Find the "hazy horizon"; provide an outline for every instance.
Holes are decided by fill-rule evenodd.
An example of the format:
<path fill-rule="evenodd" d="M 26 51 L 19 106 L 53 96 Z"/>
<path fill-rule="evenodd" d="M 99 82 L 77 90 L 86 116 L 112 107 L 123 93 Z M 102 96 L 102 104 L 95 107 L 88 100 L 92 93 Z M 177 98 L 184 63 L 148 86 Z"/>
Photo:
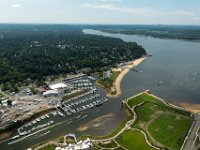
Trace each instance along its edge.
<path fill-rule="evenodd" d="M 199 25 L 197 24 L 198 25 L 194 24 L 105 24 L 101 23 L 103 24 L 87 23 L 17 23 L 13 22 L 9 23 L 5 22 L 0 22 L 0 25 L 85 25 L 90 26 L 91 24 L 91 26 L 95 25 L 100 26 L 105 26 L 103 25 L 108 26 L 200 26 L 200 23 Z"/>

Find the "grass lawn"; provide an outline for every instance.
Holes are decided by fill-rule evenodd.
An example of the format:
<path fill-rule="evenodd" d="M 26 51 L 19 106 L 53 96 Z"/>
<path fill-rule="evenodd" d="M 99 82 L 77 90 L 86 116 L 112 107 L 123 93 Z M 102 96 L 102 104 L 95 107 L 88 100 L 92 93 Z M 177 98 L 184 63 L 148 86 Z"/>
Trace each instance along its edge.
<path fill-rule="evenodd" d="M 8 95 L 10 95 L 11 92 L 9 90 L 7 91 L 3 92 Z"/>
<path fill-rule="evenodd" d="M 164 105 L 164 103 L 156 98 L 145 93 L 142 93 L 142 94 L 138 96 L 133 98 L 130 100 L 129 100 L 128 104 L 131 108 L 132 107 L 141 103 L 149 101 L 149 102 L 153 102 L 161 105 Z"/>
<path fill-rule="evenodd" d="M 40 150 L 55 150 L 55 146 L 53 145 L 49 145 L 45 147 Z"/>
<path fill-rule="evenodd" d="M 119 148 L 115 148 L 114 150 L 125 150 L 121 147 L 117 147 Z"/>
<path fill-rule="evenodd" d="M 99 150 L 99 149 L 95 144 L 94 146 L 94 150 Z"/>
<path fill-rule="evenodd" d="M 190 113 L 183 110 L 179 109 L 172 108 L 164 103 L 160 100 L 155 97 L 145 93 L 140 94 L 139 96 L 135 97 L 130 100 L 129 100 L 128 104 L 131 108 L 132 107 L 139 104 L 146 102 L 150 102 L 162 107 L 164 107 L 172 111 L 184 114 L 185 115 L 190 116 Z"/>
<path fill-rule="evenodd" d="M 1 92 L 0 94 L 0 98 L 3 98 L 4 96 Z"/>
<path fill-rule="evenodd" d="M 190 128 L 193 121 L 192 119 L 186 116 L 180 115 L 174 114 L 176 113 L 172 113 L 170 114 L 163 114 L 159 116 L 149 125 L 148 130 L 155 140 L 168 147 L 174 149 L 180 149 L 185 138 Z"/>
<path fill-rule="evenodd" d="M 104 148 L 114 148 L 118 146 L 117 143 L 116 143 L 113 141 L 110 142 L 105 144 L 103 144 L 99 143 L 98 145 Z"/>
<path fill-rule="evenodd" d="M 154 150 L 154 148 L 150 147 L 146 142 L 143 134 L 139 131 L 127 130 L 129 131 L 126 131 L 119 136 L 117 140 L 120 145 L 128 149 L 129 150 Z"/>
<path fill-rule="evenodd" d="M 166 110 L 166 109 L 155 104 L 150 102 L 147 102 L 145 103 L 141 106 L 136 108 L 135 110 L 137 115 L 137 119 L 135 123 L 131 126 L 136 127 L 142 129 L 143 129 L 143 125 L 144 125 L 149 122 L 152 118 L 154 116 L 155 118 L 155 113 L 159 111 L 160 112 L 165 112 Z"/>

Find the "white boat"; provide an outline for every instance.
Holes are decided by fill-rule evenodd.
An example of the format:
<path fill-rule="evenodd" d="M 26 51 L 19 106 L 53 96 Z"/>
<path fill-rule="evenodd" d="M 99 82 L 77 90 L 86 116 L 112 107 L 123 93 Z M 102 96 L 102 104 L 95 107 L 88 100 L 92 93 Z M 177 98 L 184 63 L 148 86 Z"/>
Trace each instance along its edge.
<path fill-rule="evenodd" d="M 65 117 L 65 115 L 59 111 L 58 110 L 58 114 L 63 117 Z"/>
<path fill-rule="evenodd" d="M 13 140 L 19 137 L 21 135 L 15 135 L 17 136 L 13 136 L 11 139 Z"/>
<path fill-rule="evenodd" d="M 52 113 L 55 117 L 57 114 L 57 112 L 56 111 Z"/>
<path fill-rule="evenodd" d="M 43 134 L 45 135 L 51 132 L 52 131 L 47 131 L 47 132 Z"/>
<path fill-rule="evenodd" d="M 108 99 L 106 98 L 104 98 L 104 101 L 108 101 Z"/>
<path fill-rule="evenodd" d="M 70 121 L 66 124 L 70 124 L 74 121 Z"/>
<path fill-rule="evenodd" d="M 39 122 L 41 121 L 40 118 L 37 118 L 36 121 Z"/>
<path fill-rule="evenodd" d="M 87 117 L 89 115 L 83 115 L 85 116 L 81 117 L 82 119 Z"/>

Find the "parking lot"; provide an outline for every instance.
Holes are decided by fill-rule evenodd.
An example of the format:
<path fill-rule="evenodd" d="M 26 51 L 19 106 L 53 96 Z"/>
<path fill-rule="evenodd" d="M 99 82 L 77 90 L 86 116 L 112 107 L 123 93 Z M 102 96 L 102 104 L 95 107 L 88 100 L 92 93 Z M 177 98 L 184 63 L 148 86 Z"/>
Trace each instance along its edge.
<path fill-rule="evenodd" d="M 88 90 L 87 92 L 69 99 L 68 98 L 67 102 L 63 102 L 63 108 L 68 115 L 72 114 L 73 113 L 77 113 L 83 111 L 87 109 L 90 109 L 101 105 L 108 100 L 107 98 L 103 97 L 99 94 L 97 89 L 95 85 L 95 79 L 89 76 L 83 76 L 79 77 L 71 79 L 65 81 L 67 85 L 68 84 L 69 84 L 73 86 L 75 90 Z"/>

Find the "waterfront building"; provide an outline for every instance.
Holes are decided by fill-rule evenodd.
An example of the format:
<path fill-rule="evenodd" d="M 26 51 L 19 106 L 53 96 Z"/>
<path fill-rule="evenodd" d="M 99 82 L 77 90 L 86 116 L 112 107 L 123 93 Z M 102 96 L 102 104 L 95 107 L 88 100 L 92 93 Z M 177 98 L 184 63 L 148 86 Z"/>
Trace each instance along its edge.
<path fill-rule="evenodd" d="M 49 85 L 49 88 L 52 90 L 57 90 L 65 88 L 67 88 L 67 85 L 63 83 L 57 83 L 55 84 Z"/>
<path fill-rule="evenodd" d="M 112 72 L 109 70 L 105 72 L 103 72 L 103 79 L 106 79 L 111 77 L 112 76 Z"/>
<path fill-rule="evenodd" d="M 69 145 L 63 148 L 61 147 L 56 147 L 55 150 L 94 150 L 93 145 L 93 144 L 89 138 L 83 141 L 79 141 L 74 144 L 67 144 Z"/>
<path fill-rule="evenodd" d="M 45 91 L 43 94 L 44 98 L 45 97 L 58 96 L 58 91 L 56 90 L 47 90 L 49 91 Z"/>

